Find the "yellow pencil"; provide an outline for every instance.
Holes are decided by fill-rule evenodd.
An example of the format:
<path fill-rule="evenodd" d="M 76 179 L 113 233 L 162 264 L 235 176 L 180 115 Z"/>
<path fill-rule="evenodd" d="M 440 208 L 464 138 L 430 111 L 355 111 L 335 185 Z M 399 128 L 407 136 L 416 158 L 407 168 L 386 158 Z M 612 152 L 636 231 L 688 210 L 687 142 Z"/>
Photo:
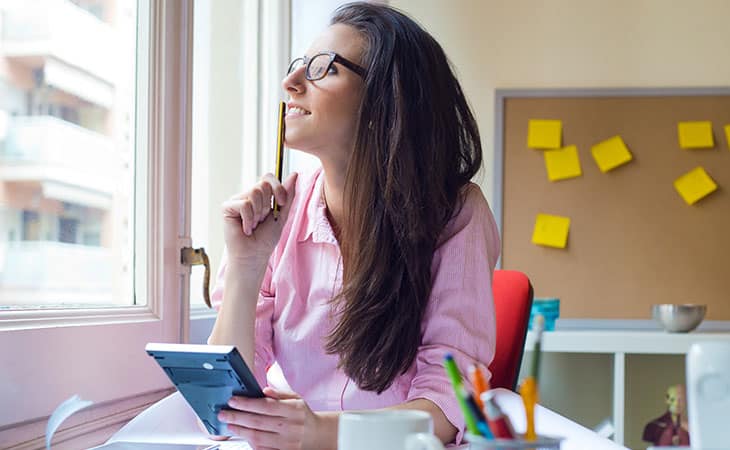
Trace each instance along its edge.
<path fill-rule="evenodd" d="M 284 102 L 280 102 L 278 113 L 277 146 L 277 155 L 275 173 L 277 179 L 281 184 L 283 173 L 283 156 L 284 146 L 285 126 L 285 122 L 284 122 L 286 106 Z M 278 220 L 279 206 L 274 197 L 273 202 L 273 216 L 275 221 Z"/>

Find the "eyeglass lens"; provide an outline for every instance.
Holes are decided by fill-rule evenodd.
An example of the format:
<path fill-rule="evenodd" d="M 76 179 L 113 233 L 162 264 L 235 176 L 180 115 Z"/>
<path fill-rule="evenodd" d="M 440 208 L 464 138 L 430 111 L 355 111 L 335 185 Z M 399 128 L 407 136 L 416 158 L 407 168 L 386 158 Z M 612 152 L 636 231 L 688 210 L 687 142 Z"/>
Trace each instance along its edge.
<path fill-rule="evenodd" d="M 319 54 L 314 56 L 311 60 L 307 60 L 308 64 L 305 75 L 307 79 L 314 81 L 324 78 L 332 60 L 331 56 L 326 54 Z M 305 62 L 303 58 L 296 58 L 291 64 L 287 73 L 291 73 L 299 69 Z"/>
<path fill-rule="evenodd" d="M 325 76 L 332 58 L 328 55 L 320 55 L 315 56 L 310 60 L 308 68 L 308 78 L 312 80 L 317 80 L 322 78 Z"/>

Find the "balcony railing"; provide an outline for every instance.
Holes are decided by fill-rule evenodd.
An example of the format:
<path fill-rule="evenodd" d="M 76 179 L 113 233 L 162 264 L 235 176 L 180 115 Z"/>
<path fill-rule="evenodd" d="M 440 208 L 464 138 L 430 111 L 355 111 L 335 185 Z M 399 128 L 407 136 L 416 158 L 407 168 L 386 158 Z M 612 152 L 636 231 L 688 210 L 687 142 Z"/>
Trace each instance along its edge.
<path fill-rule="evenodd" d="M 7 135 L 4 145 L 0 147 L 0 166 L 5 166 L 4 171 L 15 170 L 19 173 L 27 173 L 16 168 L 40 167 L 51 169 L 35 172 L 46 176 L 64 174 L 70 175 L 71 179 L 56 180 L 72 185 L 80 186 L 108 194 L 112 193 L 115 180 L 119 179 L 121 160 L 120 155 L 114 151 L 114 144 L 112 139 L 69 122 L 50 116 L 17 116 L 10 119 Z M 8 173 L 4 173 L 4 177 L 8 178 Z"/>
<path fill-rule="evenodd" d="M 4 256 L 0 261 L 0 295 L 1 303 L 24 304 L 26 300 L 37 301 L 43 298 L 42 303 L 69 302 L 87 303 L 91 301 L 109 301 L 115 286 L 113 276 L 113 253 L 111 249 L 48 241 L 15 241 L 4 244 Z"/>
<path fill-rule="evenodd" d="M 117 68 L 115 62 L 119 54 L 113 28 L 93 15 L 67 0 L 18 0 L 7 2 L 4 8 L 3 21 L 1 27 L 3 52 L 5 56 L 26 57 L 54 57 L 65 63 L 87 72 L 113 85 Z"/>

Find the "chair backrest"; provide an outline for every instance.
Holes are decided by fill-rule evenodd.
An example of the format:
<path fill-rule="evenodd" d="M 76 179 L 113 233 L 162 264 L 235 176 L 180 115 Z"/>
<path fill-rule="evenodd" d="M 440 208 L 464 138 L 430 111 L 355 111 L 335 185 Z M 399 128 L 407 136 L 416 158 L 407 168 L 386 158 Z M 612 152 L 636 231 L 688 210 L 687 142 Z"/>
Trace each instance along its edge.
<path fill-rule="evenodd" d="M 532 286 L 527 276 L 522 272 L 510 270 L 495 270 L 493 280 L 493 293 L 496 321 L 496 349 L 494 358 L 489 367 L 492 377 L 490 383 L 491 388 L 503 387 L 515 391 L 523 354 L 533 296 Z"/>

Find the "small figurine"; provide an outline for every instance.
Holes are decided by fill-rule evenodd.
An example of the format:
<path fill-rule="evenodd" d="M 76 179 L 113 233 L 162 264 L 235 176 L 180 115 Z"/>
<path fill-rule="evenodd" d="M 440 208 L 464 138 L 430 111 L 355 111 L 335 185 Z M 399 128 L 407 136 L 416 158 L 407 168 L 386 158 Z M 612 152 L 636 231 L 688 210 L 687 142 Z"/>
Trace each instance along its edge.
<path fill-rule="evenodd" d="M 645 426 L 642 439 L 652 443 L 656 446 L 689 446 L 690 444 L 688 420 L 686 410 L 686 391 L 684 385 L 673 385 L 668 388 L 665 401 L 668 407 L 667 413 L 651 421 Z"/>

